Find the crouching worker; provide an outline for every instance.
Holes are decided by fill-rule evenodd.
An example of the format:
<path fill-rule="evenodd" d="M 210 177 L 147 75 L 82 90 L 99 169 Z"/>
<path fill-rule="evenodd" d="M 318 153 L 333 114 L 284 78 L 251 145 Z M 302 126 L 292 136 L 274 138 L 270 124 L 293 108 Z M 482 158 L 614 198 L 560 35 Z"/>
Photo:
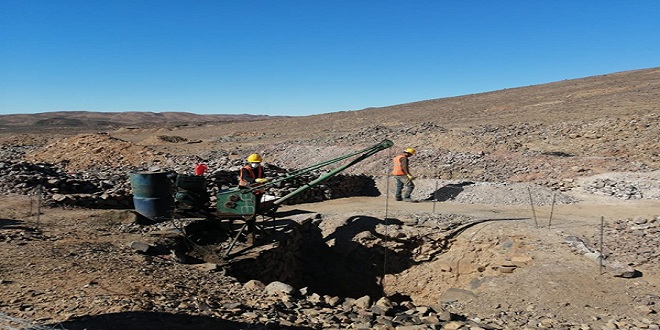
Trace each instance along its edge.
<path fill-rule="evenodd" d="M 264 169 L 262 165 L 262 157 L 258 154 L 254 153 L 247 157 L 247 164 L 240 169 L 239 178 L 239 188 L 245 189 L 254 188 L 264 183 L 268 182 L 268 179 L 264 177 Z M 256 232 L 256 228 L 255 224 L 256 220 L 256 214 L 250 219 L 246 220 L 248 232 L 247 240 L 248 244 L 253 244 L 255 239 Z M 255 210 L 258 210 L 259 208 L 264 191 L 259 189 L 253 191 L 255 198 Z"/>

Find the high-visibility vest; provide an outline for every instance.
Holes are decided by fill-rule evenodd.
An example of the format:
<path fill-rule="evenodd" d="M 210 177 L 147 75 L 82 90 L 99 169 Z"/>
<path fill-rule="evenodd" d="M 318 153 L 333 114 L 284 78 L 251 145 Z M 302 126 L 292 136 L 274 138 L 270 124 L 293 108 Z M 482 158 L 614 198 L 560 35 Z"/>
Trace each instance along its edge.
<path fill-rule="evenodd" d="M 407 156 L 403 154 L 396 156 L 393 161 L 394 165 L 393 168 L 392 175 L 397 175 L 397 176 L 406 174 L 404 171 L 402 162 L 402 158 L 407 158 Z"/>
<path fill-rule="evenodd" d="M 263 167 L 261 166 L 257 167 L 257 171 L 256 174 L 254 170 L 249 164 L 245 166 L 242 168 L 246 170 L 249 177 L 253 181 L 257 178 L 263 178 Z M 244 171 L 240 169 L 239 174 L 239 186 L 244 187 L 248 187 L 250 186 L 250 182 L 246 180 L 247 178 L 244 179 L 243 176 Z"/>

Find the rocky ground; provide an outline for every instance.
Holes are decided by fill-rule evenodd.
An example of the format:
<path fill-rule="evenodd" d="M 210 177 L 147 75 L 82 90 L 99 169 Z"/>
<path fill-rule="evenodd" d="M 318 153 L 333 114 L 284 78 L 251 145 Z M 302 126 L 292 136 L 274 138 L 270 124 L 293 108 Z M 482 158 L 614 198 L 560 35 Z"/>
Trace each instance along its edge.
<path fill-rule="evenodd" d="M 656 216 L 660 173 L 615 173 L 576 179 L 569 191 L 528 183 L 473 182 L 466 180 L 419 179 L 414 196 L 426 202 L 401 205 L 383 196 L 357 200 L 333 199 L 331 204 L 293 204 L 282 210 L 282 218 L 302 223 L 311 221 L 322 237 L 310 251 L 325 245 L 331 251 L 319 252 L 294 269 L 310 273 L 329 257 L 340 271 L 328 279 L 318 274 L 310 277 L 282 276 L 265 251 L 278 251 L 282 255 L 297 253 L 280 251 L 281 242 L 266 242 L 254 251 L 239 241 L 238 256 L 271 271 L 270 275 L 233 269 L 221 256 L 229 241 L 201 248 L 204 253 L 186 252 L 202 257 L 193 263 L 186 262 L 170 248 L 155 252 L 160 232 L 181 228 L 181 224 L 140 225 L 129 205 L 88 209 L 74 205 L 36 208 L 40 202 L 88 194 L 91 200 L 104 201 L 121 189 L 120 200 L 131 199 L 125 172 L 157 167 L 186 173 L 196 161 L 158 152 L 104 135 L 83 135 L 67 138 L 42 147 L 5 147 L 3 215 L 0 240 L 3 245 L 2 274 L 4 322 L 13 330 L 32 324 L 69 329 L 127 327 L 139 320 L 140 327 L 209 328 L 223 325 L 229 328 L 376 328 L 511 329 L 534 328 L 614 329 L 657 328 L 658 285 L 657 254 L 660 220 Z M 640 215 L 633 217 L 609 216 L 603 230 L 607 249 L 599 251 L 598 212 L 591 212 L 592 219 L 572 218 L 570 207 L 589 207 L 583 199 L 585 195 L 623 202 L 640 201 L 623 208 L 635 207 Z M 84 146 L 91 144 L 118 154 L 127 150 L 126 163 L 114 168 L 89 166 L 108 158 L 103 151 L 91 152 Z M 212 168 L 236 168 L 240 163 L 228 155 L 215 158 Z M 387 191 L 388 180 L 383 177 L 374 181 L 380 191 Z M 313 213 L 287 217 L 287 209 Z M 554 226 L 546 223 L 549 212 L 555 212 Z M 62 162 L 61 154 L 74 153 L 69 162 Z M 297 286 L 278 281 L 278 274 Z M 39 183 L 45 194 L 34 193 Z M 73 190 L 92 189 L 93 193 Z M 337 285 L 315 283 L 328 281 Z"/>
<path fill-rule="evenodd" d="M 235 123 L 114 128 L 103 133 L 86 131 L 0 131 L 0 328 L 7 329 L 351 329 L 660 329 L 660 280 L 660 166 L 660 120 L 657 109 L 658 69 L 394 107 L 395 112 L 371 109 L 314 116 Z M 199 161 L 208 164 L 209 195 L 236 184 L 234 174 L 247 154 L 258 152 L 265 157 L 270 177 L 367 147 L 387 138 L 396 144 L 346 171 L 299 200 L 279 208 L 276 219 L 263 218 L 261 236 L 254 247 L 232 231 L 242 224 L 190 214 L 154 224 L 133 213 L 128 172 L 152 170 L 189 175 Z M 414 146 L 419 152 L 412 158 L 417 203 L 396 202 L 391 197 L 394 181 L 387 177 L 392 157 L 403 147 Z M 281 196 L 305 181 L 273 188 L 272 194 Z"/>

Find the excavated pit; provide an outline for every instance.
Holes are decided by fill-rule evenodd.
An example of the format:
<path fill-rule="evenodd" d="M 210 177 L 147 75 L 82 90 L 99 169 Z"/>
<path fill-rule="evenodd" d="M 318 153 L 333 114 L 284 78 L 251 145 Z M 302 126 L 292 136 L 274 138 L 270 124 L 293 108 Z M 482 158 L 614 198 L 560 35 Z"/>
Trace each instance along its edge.
<path fill-rule="evenodd" d="M 465 265 L 474 264 L 480 265 L 469 269 L 456 267 L 452 269 L 443 258 L 456 236 L 471 226 L 483 222 L 461 216 L 429 216 L 417 219 L 415 223 L 405 223 L 395 219 L 385 220 L 367 216 L 356 216 L 347 219 L 330 233 L 324 236 L 320 225 L 323 221 L 318 214 L 307 215 L 299 214 L 261 222 L 260 238 L 255 246 L 246 244 L 241 234 L 226 258 L 222 258 L 236 232 L 228 233 L 228 223 L 224 221 L 207 221 L 191 223 L 186 229 L 188 255 L 194 260 L 220 264 L 226 275 L 232 276 L 244 283 L 251 280 L 258 280 L 266 284 L 276 281 L 287 283 L 298 289 L 307 288 L 308 292 L 342 298 L 358 298 L 367 295 L 374 299 L 386 296 L 396 302 L 415 300 L 435 302 L 456 282 L 451 273 L 464 272 L 463 281 L 471 274 L 483 273 L 487 269 L 481 261 L 461 260 Z M 410 279 L 415 278 L 414 274 L 428 272 L 429 267 L 436 269 L 438 273 L 434 282 L 435 291 L 419 290 Z M 484 244 L 491 248 L 497 248 L 498 241 Z M 479 258 L 470 254 L 469 258 Z M 235 228 L 242 224 L 234 223 Z"/>

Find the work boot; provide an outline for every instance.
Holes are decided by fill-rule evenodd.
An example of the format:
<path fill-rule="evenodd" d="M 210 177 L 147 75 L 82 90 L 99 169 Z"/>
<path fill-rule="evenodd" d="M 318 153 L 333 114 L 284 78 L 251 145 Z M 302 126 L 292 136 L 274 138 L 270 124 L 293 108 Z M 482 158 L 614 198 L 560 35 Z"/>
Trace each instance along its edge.
<path fill-rule="evenodd" d="M 396 201 L 402 201 L 403 199 L 399 197 L 395 198 Z"/>

